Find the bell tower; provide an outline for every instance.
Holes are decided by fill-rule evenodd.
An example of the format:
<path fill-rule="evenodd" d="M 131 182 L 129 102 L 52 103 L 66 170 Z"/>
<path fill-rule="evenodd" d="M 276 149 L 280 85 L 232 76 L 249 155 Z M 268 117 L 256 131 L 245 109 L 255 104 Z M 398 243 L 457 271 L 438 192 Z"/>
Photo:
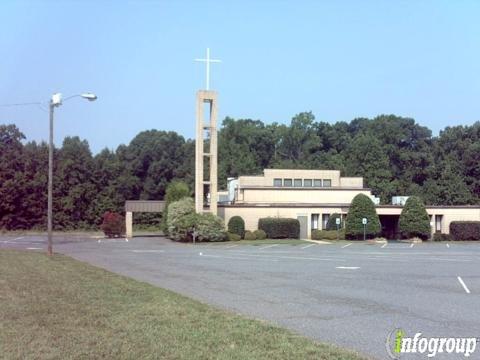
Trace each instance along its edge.
<path fill-rule="evenodd" d="M 217 216 L 218 186 L 217 163 L 217 93 L 209 89 L 210 63 L 215 62 L 220 62 L 220 60 L 210 59 L 210 52 L 207 47 L 207 57 L 204 59 L 196 59 L 196 61 L 206 62 L 206 89 L 198 91 L 196 95 L 196 148 L 195 159 L 196 163 L 195 168 L 195 208 L 197 213 L 209 212 Z"/>

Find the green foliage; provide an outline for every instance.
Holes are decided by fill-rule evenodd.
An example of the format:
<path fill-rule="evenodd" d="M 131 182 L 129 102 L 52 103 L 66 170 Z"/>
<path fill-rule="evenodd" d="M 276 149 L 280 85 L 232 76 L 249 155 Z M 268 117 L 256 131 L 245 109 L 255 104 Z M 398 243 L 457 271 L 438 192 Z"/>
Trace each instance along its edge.
<path fill-rule="evenodd" d="M 429 238 L 431 233 L 430 219 L 426 211 L 425 207 L 420 198 L 414 196 L 409 197 L 402 210 L 399 221 L 399 229 L 403 237 L 407 238 L 418 237 L 424 240 Z"/>
<path fill-rule="evenodd" d="M 341 220 L 341 215 L 337 213 L 333 213 L 329 218 L 327 223 L 326 226 L 326 230 L 337 230 L 337 228 L 336 219 L 338 218 Z M 343 228 L 343 223 L 342 220 L 338 226 L 340 230 L 341 229 Z"/>
<path fill-rule="evenodd" d="M 340 240 L 344 240 L 345 238 L 345 230 L 343 229 L 339 230 L 337 234 L 337 230 L 322 230 L 314 229 L 316 230 L 312 230 L 311 238 L 314 240 L 335 240 L 339 239 Z"/>
<path fill-rule="evenodd" d="M 227 231 L 226 237 L 227 235 L 227 240 L 230 241 L 240 241 L 241 239 L 241 237 L 237 234 L 232 233 L 228 232 Z"/>
<path fill-rule="evenodd" d="M 465 241 L 472 240 L 480 240 L 480 221 L 455 221 L 450 223 L 450 234 L 454 240 L 461 240 Z"/>
<path fill-rule="evenodd" d="M 453 240 L 451 235 L 449 234 L 438 233 L 434 233 L 432 239 L 432 240 L 436 242 L 441 241 L 449 241 Z"/>
<path fill-rule="evenodd" d="M 225 225 L 224 224 L 223 219 L 210 213 L 203 214 L 196 214 L 196 220 L 195 229 L 197 233 L 197 241 L 208 241 L 212 242 L 225 241 L 226 239 Z"/>
<path fill-rule="evenodd" d="M 242 238 L 244 236 L 245 230 L 245 224 L 243 218 L 239 216 L 234 216 L 229 219 L 228 224 L 228 231 L 232 233 L 234 233 L 238 235 Z"/>
<path fill-rule="evenodd" d="M 294 116 L 289 124 L 265 124 L 260 120 L 226 118 L 219 132 L 219 186 L 225 188 L 227 176 L 260 174 L 265 168 L 339 169 L 344 176 L 364 176 L 364 186 L 372 188 L 384 204 L 393 195 L 417 195 L 428 205 L 480 204 L 480 122 L 467 126 L 447 127 L 434 137 L 429 129 L 418 124 L 412 119 L 389 115 L 382 115 L 372 119 L 360 118 L 347 122 L 332 123 L 317 121 L 311 112 L 303 112 Z M 127 145 L 120 145 L 114 151 L 106 149 L 93 156 L 86 141 L 75 137 L 65 138 L 61 148 L 54 149 L 54 229 L 67 229 L 99 227 L 102 215 L 108 211 L 122 213 L 125 200 L 165 200 L 168 183 L 178 180 L 184 181 L 192 190 L 194 181 L 195 141 L 185 139 L 174 132 L 151 130 L 141 132 Z M 46 228 L 48 148 L 45 143 L 24 142 L 25 137 L 15 125 L 0 125 L 0 229 L 15 229 Z"/>
<path fill-rule="evenodd" d="M 114 237 L 118 237 L 125 233 L 125 222 L 124 218 L 120 214 L 112 212 L 108 212 L 104 214 L 102 223 L 101 228 L 105 235 L 110 238 Z"/>
<path fill-rule="evenodd" d="M 258 229 L 253 232 L 257 240 L 262 240 L 266 239 L 267 235 L 265 232 L 265 231 Z"/>
<path fill-rule="evenodd" d="M 190 195 L 190 191 L 188 186 L 185 182 L 176 180 L 178 181 L 173 181 L 167 185 L 165 197 L 164 196 L 165 202 L 165 209 L 163 213 L 162 220 L 162 229 L 164 233 L 168 232 L 167 220 L 168 216 L 168 208 L 170 204 L 181 199 Z"/>
<path fill-rule="evenodd" d="M 254 232 L 250 231 L 246 230 L 248 231 L 245 231 L 244 238 L 246 240 L 256 240 L 257 238 Z"/>
<path fill-rule="evenodd" d="M 381 225 L 374 205 L 370 198 L 363 194 L 358 194 L 353 199 L 346 219 L 345 230 L 346 237 L 350 239 L 363 239 L 364 231 L 364 226 L 362 222 L 363 217 L 367 219 L 367 224 L 365 227 L 366 238 L 373 238 L 381 232 Z"/>
<path fill-rule="evenodd" d="M 284 218 L 275 218 L 269 217 L 259 219 L 258 228 L 266 233 L 267 237 L 271 239 L 283 238 L 287 238 L 298 239 L 300 232 L 300 225 L 298 219 Z"/>
<path fill-rule="evenodd" d="M 176 241 L 190 241 L 192 238 L 192 234 L 197 221 L 197 214 L 195 213 L 194 202 L 192 198 L 184 198 L 170 204 L 168 210 L 168 216 L 167 220 L 168 234 L 169 238 Z"/>

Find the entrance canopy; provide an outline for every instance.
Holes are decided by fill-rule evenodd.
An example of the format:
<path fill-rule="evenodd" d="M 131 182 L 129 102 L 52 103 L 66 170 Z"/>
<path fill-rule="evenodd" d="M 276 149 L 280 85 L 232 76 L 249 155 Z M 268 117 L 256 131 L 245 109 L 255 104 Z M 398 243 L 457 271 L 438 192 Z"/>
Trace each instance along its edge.
<path fill-rule="evenodd" d="M 133 212 L 163 212 L 165 205 L 165 201 L 143 200 L 127 200 L 125 203 L 125 207 L 126 237 L 130 239 L 133 235 Z"/>

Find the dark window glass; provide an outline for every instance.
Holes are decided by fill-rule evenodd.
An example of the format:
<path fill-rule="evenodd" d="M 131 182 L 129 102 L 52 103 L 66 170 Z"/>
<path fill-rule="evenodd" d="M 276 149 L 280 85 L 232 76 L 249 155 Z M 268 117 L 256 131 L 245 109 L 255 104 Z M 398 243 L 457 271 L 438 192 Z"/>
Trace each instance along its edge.
<path fill-rule="evenodd" d="M 285 187 L 291 187 L 292 185 L 292 179 L 284 179 L 283 183 Z"/>
<path fill-rule="evenodd" d="M 282 180 L 281 178 L 277 178 L 275 179 L 274 180 L 274 184 L 272 184 L 276 187 L 281 187 L 282 185 Z"/>
<path fill-rule="evenodd" d="M 321 179 L 314 179 L 314 186 L 316 187 L 320 187 L 322 186 L 322 182 Z"/>
<path fill-rule="evenodd" d="M 302 179 L 294 179 L 294 186 L 297 187 L 302 187 Z"/>
<path fill-rule="evenodd" d="M 312 187 L 312 179 L 304 179 L 304 187 Z"/>
<path fill-rule="evenodd" d="M 331 187 L 331 179 L 324 179 L 323 182 L 323 187 Z"/>

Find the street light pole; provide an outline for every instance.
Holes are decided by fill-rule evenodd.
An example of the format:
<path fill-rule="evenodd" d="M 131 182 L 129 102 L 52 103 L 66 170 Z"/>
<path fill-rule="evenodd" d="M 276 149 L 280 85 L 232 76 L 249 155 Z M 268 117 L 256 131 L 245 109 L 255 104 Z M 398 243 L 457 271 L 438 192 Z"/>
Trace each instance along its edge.
<path fill-rule="evenodd" d="M 53 136 L 54 114 L 54 108 L 62 105 L 62 96 L 60 93 L 52 94 L 52 97 L 49 103 L 49 157 L 48 180 L 48 199 L 47 222 L 48 242 L 48 246 L 47 253 L 49 256 L 53 255 L 53 243 L 52 239 L 53 217 L 53 150 Z M 64 99 L 63 101 L 66 101 L 72 98 L 77 97 L 81 97 L 89 101 L 94 101 L 98 98 L 95 94 L 91 93 L 81 93 L 83 94 L 73 95 Z"/>
<path fill-rule="evenodd" d="M 53 132 L 54 110 L 55 105 L 51 99 L 49 106 L 49 153 L 48 184 L 48 211 L 47 215 L 48 229 L 48 250 L 47 252 L 50 257 L 53 254 L 52 243 L 52 225 L 53 203 L 53 148 Z"/>

